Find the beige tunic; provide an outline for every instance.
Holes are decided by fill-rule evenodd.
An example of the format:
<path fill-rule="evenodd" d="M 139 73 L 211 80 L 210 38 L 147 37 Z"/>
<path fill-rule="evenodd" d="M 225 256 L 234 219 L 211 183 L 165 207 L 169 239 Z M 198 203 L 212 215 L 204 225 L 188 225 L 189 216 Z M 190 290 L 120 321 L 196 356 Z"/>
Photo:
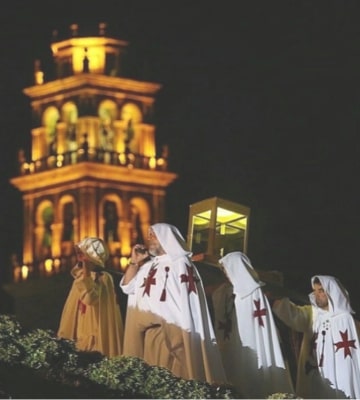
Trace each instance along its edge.
<path fill-rule="evenodd" d="M 116 296 L 112 276 L 106 272 L 98 273 L 92 272 L 90 277 L 83 277 L 81 269 L 76 266 L 71 270 L 74 280 L 63 309 L 58 332 L 58 337 L 75 340 L 77 349 L 84 351 L 100 351 L 103 355 L 111 357 L 122 355 L 123 328 L 123 324 L 119 306 L 116 300 Z"/>

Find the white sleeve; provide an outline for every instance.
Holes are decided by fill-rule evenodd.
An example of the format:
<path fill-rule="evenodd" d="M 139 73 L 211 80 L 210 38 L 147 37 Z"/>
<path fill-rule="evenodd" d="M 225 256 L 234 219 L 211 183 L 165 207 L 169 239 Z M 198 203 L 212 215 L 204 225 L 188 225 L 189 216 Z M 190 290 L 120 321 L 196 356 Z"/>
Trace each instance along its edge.
<path fill-rule="evenodd" d="M 130 294 L 134 294 L 135 292 L 136 284 L 136 280 L 137 282 L 136 276 L 126 285 L 123 284 L 124 277 L 121 278 L 119 285 L 123 292 L 128 295 Z"/>

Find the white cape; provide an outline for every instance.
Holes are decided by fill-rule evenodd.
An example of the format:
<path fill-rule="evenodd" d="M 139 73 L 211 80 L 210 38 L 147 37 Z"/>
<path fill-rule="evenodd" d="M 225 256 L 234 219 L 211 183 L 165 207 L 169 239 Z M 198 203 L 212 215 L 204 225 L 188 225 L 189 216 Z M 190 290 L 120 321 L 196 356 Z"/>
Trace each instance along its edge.
<path fill-rule="evenodd" d="M 324 311 L 317 307 L 312 293 L 309 297 L 313 307 L 314 321 L 313 325 L 314 339 L 314 348 L 317 356 L 318 364 L 318 369 L 324 381 L 325 385 L 329 387 L 330 391 L 324 395 L 331 396 L 334 390 L 339 398 L 360 398 L 360 360 L 359 339 L 349 300 L 349 296 L 347 292 L 336 278 L 329 276 L 317 275 L 321 283 L 329 298 L 329 311 Z"/>
<path fill-rule="evenodd" d="M 242 252 L 234 252 L 228 254 L 219 261 L 223 266 L 230 283 L 224 284 L 213 293 L 213 297 L 215 321 L 215 331 L 222 355 L 226 374 L 229 381 L 247 398 L 264 398 L 277 392 L 288 393 L 294 393 L 290 375 L 285 363 L 280 346 L 278 335 L 269 303 L 261 288 L 262 284 L 259 280 L 256 273 L 247 257 Z"/>

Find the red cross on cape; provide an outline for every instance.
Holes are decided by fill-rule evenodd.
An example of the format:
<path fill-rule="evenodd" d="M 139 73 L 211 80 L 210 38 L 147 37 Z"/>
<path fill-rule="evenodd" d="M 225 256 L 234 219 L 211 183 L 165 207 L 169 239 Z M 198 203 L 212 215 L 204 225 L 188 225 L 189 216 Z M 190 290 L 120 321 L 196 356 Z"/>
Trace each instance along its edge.
<path fill-rule="evenodd" d="M 188 293 L 194 292 L 195 294 L 197 293 L 196 286 L 195 282 L 197 281 L 193 274 L 193 270 L 192 266 L 186 265 L 187 273 L 188 274 L 181 274 L 180 277 L 181 283 L 188 283 Z"/>
<path fill-rule="evenodd" d="M 356 349 L 355 342 L 357 340 L 349 340 L 348 337 L 348 330 L 345 330 L 345 332 L 339 331 L 340 335 L 341 335 L 342 341 L 340 341 L 334 344 L 336 348 L 335 352 L 342 348 L 344 349 L 344 358 L 346 358 L 348 356 L 352 357 L 351 356 L 351 352 L 350 347 Z"/>
<path fill-rule="evenodd" d="M 155 268 L 151 268 L 146 278 L 144 278 L 144 282 L 142 286 L 140 287 L 144 287 L 143 296 L 146 294 L 150 297 L 150 293 L 151 285 L 156 285 L 156 281 L 155 277 L 154 277 L 157 271 L 157 269 Z"/>
<path fill-rule="evenodd" d="M 81 314 L 85 314 L 86 310 L 86 304 L 85 304 L 80 300 L 78 300 L 78 309 Z"/>
<path fill-rule="evenodd" d="M 262 317 L 266 315 L 266 313 L 267 313 L 265 308 L 260 309 L 260 299 L 258 300 L 254 300 L 254 303 L 256 308 L 254 312 L 253 313 L 254 318 L 258 318 L 258 321 L 260 326 L 264 326 L 264 322 L 262 318 Z"/>

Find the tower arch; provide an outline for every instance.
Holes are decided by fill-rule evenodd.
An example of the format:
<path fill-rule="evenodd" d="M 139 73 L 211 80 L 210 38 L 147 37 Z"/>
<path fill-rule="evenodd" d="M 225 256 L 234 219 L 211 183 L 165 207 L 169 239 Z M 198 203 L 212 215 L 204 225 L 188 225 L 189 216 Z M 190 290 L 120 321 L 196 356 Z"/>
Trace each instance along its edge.
<path fill-rule="evenodd" d="M 35 221 L 34 234 L 35 238 L 34 243 L 34 251 L 36 259 L 41 260 L 51 257 L 52 253 L 53 233 L 54 211 L 54 205 L 52 201 L 48 200 L 42 200 L 36 208 L 35 215 Z"/>
<path fill-rule="evenodd" d="M 47 147 L 47 155 L 56 154 L 56 127 L 58 122 L 60 118 L 60 113 L 58 109 L 54 106 L 48 106 L 43 113 L 42 118 L 42 124 L 45 128 L 45 139 Z"/>
<path fill-rule="evenodd" d="M 108 245 L 111 253 L 119 252 L 122 245 L 123 236 L 122 223 L 124 213 L 123 210 L 123 203 L 121 197 L 116 193 L 106 193 L 102 198 L 99 204 L 100 226 L 100 230 L 101 236 L 105 241 Z"/>
<path fill-rule="evenodd" d="M 143 198 L 139 196 L 133 196 L 130 201 L 130 210 L 131 232 L 131 244 L 133 245 L 137 243 L 145 243 L 147 236 L 147 232 L 150 225 L 151 217 L 150 207 L 148 201 Z"/>
<path fill-rule="evenodd" d="M 115 143 L 114 142 L 116 138 L 114 128 L 114 122 L 117 116 L 118 110 L 117 104 L 113 100 L 105 99 L 100 102 L 98 109 L 98 114 L 100 121 L 99 141 L 100 147 L 105 151 L 113 151 L 115 147 Z"/>
<path fill-rule="evenodd" d="M 66 101 L 61 108 L 61 119 L 65 125 L 66 135 L 65 133 L 66 141 L 66 151 L 76 151 L 78 147 L 77 138 L 77 131 L 76 126 L 78 118 L 78 109 L 76 105 L 73 101 Z"/>
<path fill-rule="evenodd" d="M 61 254 L 68 256 L 72 254 L 73 250 L 73 244 L 80 240 L 79 236 L 78 227 L 79 222 L 78 219 L 78 209 L 77 205 L 76 200 L 73 195 L 65 194 L 60 199 L 58 204 L 59 226 L 59 246 L 61 250 Z"/>

